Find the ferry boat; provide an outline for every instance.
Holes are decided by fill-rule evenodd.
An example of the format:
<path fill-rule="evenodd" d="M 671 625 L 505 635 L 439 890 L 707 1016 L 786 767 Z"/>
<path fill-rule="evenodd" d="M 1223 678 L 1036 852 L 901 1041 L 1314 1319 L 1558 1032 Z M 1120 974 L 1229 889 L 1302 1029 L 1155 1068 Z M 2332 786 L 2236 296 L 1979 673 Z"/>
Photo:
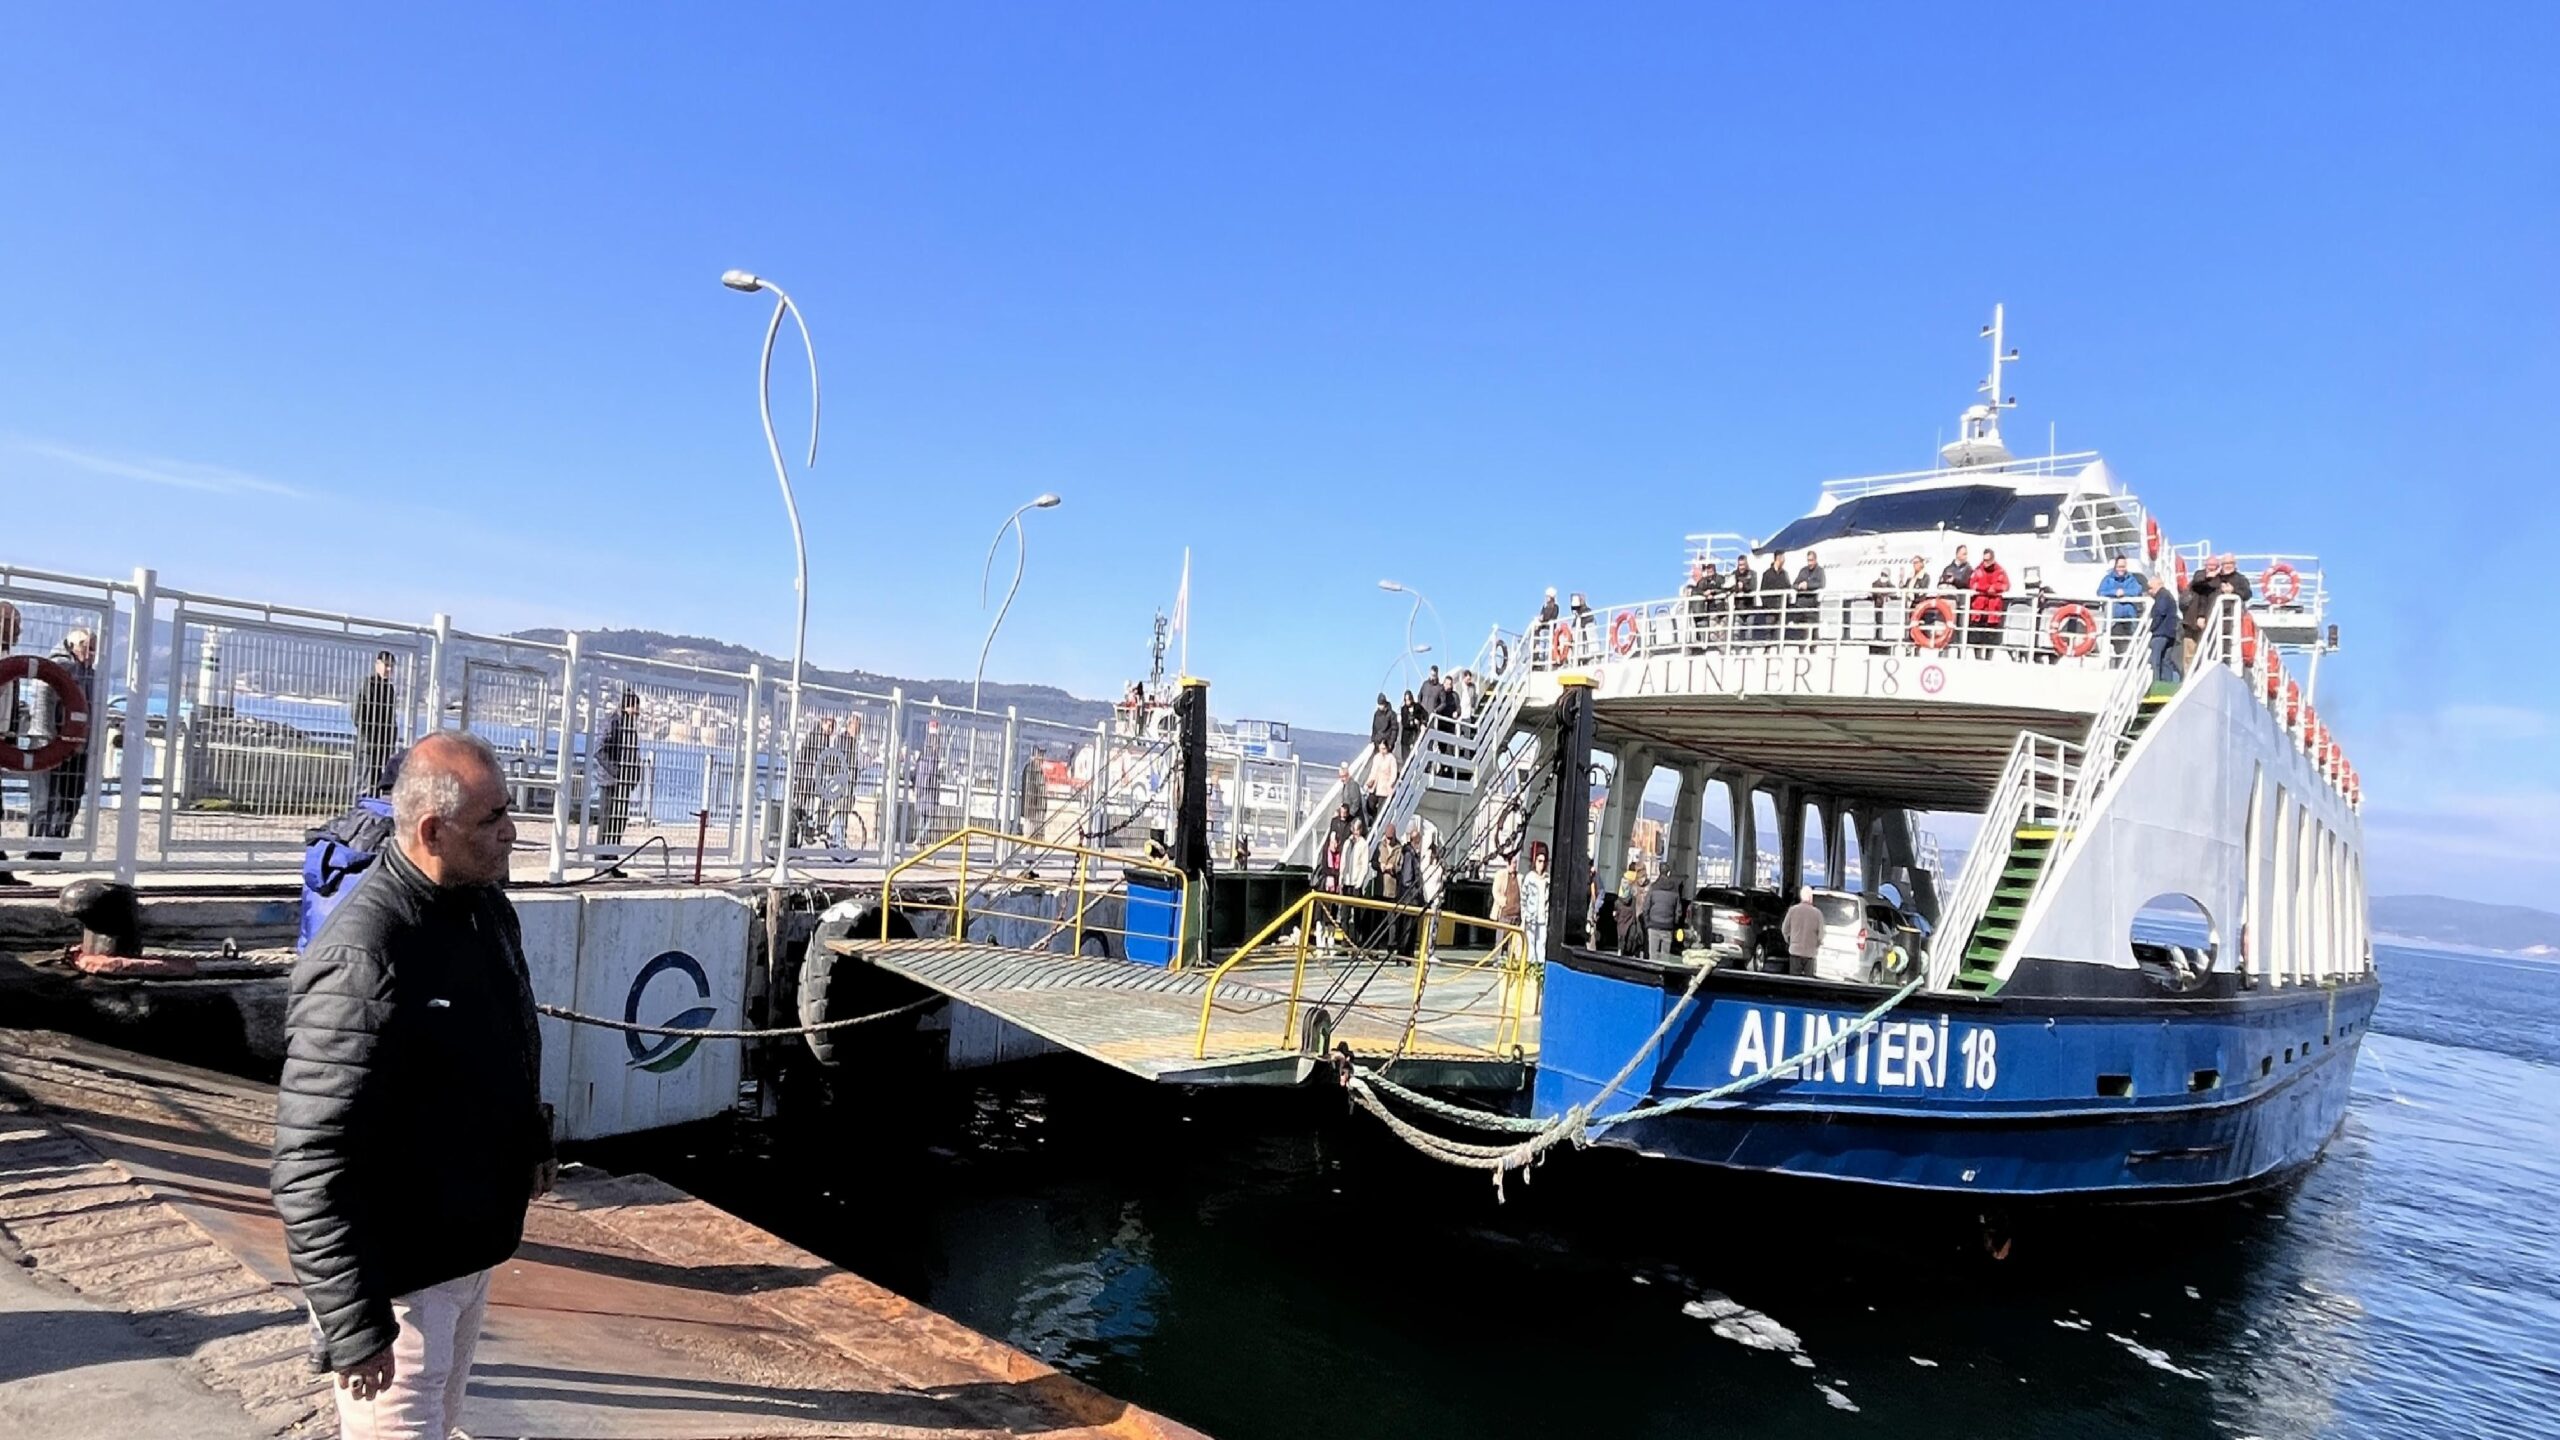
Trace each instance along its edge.
<path fill-rule="evenodd" d="M 1557 872 L 1616 887 L 1647 789 L 1677 782 L 1665 864 L 1694 898 L 1702 881 L 1732 881 L 1687 908 L 1674 954 L 1594 949 L 1582 885 L 1554 884 L 1530 1118 L 1669 1162 L 2000 1201 L 2206 1199 L 2276 1182 L 2316 1159 L 2342 1120 L 2361 1038 L 2379 995 L 2367 926 L 2356 771 L 2315 710 L 2317 671 L 2337 643 L 2319 565 L 2307 555 L 2257 554 L 2216 565 L 2209 543 L 2179 543 L 2095 453 L 2014 457 L 2002 441 L 2005 315 L 1993 312 L 1990 377 L 1933 469 L 1827 483 L 1810 511 L 1754 543 L 1720 533 L 1689 536 L 1690 587 L 1670 598 L 1582 606 L 1489 642 L 1482 665 L 1501 678 L 1477 717 L 1425 738 L 1386 809 L 1431 819 L 1462 868 L 1522 864 L 1552 834 Z M 2154 674 L 2145 598 L 2110 580 L 2120 563 L 2130 576 L 2209 592 L 2182 679 Z M 1793 960 L 1764 931 L 1804 887 L 1846 900 L 1816 958 Z M 1959 870 L 1937 875 L 1921 852 L 1922 821 L 1955 834 L 1975 827 Z M 1766 569 L 1782 551 L 1786 586 L 1740 593 L 1700 577 Z M 1729 871 L 1700 872 L 1701 819 L 1730 835 Z M 1960 550 L 2006 571 L 2005 588 L 1949 571 Z M 2154 928 L 2150 916 L 2172 900 L 2191 918 L 2186 932 Z M 1778 896 L 1746 893 L 1773 853 Z M 1822 588 L 1793 584 L 1818 553 Z"/>

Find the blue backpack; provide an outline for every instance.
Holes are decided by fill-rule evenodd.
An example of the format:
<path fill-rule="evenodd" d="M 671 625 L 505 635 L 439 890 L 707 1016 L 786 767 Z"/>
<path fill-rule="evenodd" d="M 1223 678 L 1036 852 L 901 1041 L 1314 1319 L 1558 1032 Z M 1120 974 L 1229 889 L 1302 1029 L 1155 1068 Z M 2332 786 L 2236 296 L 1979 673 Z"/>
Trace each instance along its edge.
<path fill-rule="evenodd" d="M 365 797 L 327 826 L 307 832 L 297 953 L 307 948 L 327 917 L 352 890 L 394 835 L 391 803 L 385 798 Z"/>

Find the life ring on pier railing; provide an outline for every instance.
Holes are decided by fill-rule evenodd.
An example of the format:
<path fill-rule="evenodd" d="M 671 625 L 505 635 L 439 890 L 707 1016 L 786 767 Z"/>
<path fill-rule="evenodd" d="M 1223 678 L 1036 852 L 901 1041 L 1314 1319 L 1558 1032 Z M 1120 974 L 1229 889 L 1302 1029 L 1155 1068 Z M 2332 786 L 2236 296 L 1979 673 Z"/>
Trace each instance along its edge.
<path fill-rule="evenodd" d="M 2155 518 L 2146 516 L 2144 524 L 2144 534 L 2146 558 L 2155 560 L 2160 553 L 2163 545 L 2161 530 Z"/>
<path fill-rule="evenodd" d="M 24 773 L 50 772 L 81 752 L 86 744 L 90 722 L 88 698 L 70 670 L 52 659 L 33 655 L 18 655 L 0 658 L 0 694 L 10 694 L 21 681 L 34 680 L 51 690 L 60 716 L 52 739 L 29 749 L 0 743 L 0 770 Z"/>
<path fill-rule="evenodd" d="M 2242 665 L 2244 669 L 2255 664 L 2258 645 L 2258 630 L 2252 617 L 2244 611 L 2240 616 L 2241 650 Z"/>
<path fill-rule="evenodd" d="M 1610 629 L 1609 643 L 1613 652 L 1622 657 L 1632 656 L 1638 647 L 1640 636 L 1640 628 L 1636 612 L 1632 610 L 1621 610 L 1613 617 Z"/>
<path fill-rule="evenodd" d="M 2268 604 L 2276 606 L 2290 606 L 2298 600 L 2301 588 L 2298 572 L 2288 563 L 2280 560 L 2273 563 L 2260 577 L 2260 588 Z"/>
<path fill-rule="evenodd" d="M 1566 622 L 1558 621 L 1551 624 L 1550 654 L 1552 663 L 1559 667 L 1569 664 L 1572 658 L 1573 641 L 1571 632 Z"/>
<path fill-rule="evenodd" d="M 1929 650 L 1943 650 L 1953 641 L 1956 631 L 1958 613 L 1953 602 L 1945 597 L 1928 597 L 1913 606 L 1909 637 L 1917 647 Z"/>
<path fill-rule="evenodd" d="M 2076 603 L 2067 603 L 2053 610 L 2048 633 L 2056 654 L 2066 658 L 2086 657 L 2095 647 L 2098 627 L 2095 615 L 2086 606 Z M 2077 629 L 2066 628 L 2076 625 Z"/>

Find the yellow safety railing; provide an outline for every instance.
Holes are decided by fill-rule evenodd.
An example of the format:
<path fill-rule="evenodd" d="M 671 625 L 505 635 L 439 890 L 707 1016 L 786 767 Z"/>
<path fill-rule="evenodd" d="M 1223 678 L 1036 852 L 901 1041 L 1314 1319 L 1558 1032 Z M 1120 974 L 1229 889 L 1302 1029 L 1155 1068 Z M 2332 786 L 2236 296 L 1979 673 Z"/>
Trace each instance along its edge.
<path fill-rule="evenodd" d="M 1158 939 L 1153 931 L 1139 935 L 1126 925 L 1125 875 L 1104 879 L 1094 874 L 1095 862 L 1161 874 L 1177 892 L 1170 966 L 1181 969 L 1186 951 L 1192 883 L 1177 870 L 1071 844 L 1014 835 L 982 827 L 967 827 L 945 836 L 893 866 L 882 878 L 881 940 L 889 940 L 892 910 L 951 914 L 951 938 L 965 941 L 971 913 L 971 840 L 992 841 L 1005 857 L 980 874 L 982 880 L 1004 879 L 1003 864 L 1028 852 L 1074 857 L 1074 877 L 1067 891 L 1072 908 L 1053 918 L 1052 929 L 1030 948 L 1043 948 L 1060 934 L 1073 930 L 1068 951 L 1080 955 L 1087 934 L 1119 936 L 1124 956 L 1130 938 Z M 957 873 L 950 902 L 896 898 L 894 888 L 900 876 L 957 846 Z M 1091 918 L 1094 906 L 1118 891 L 1124 900 L 1122 926 L 1098 924 Z M 981 906 L 981 912 L 1021 921 L 1040 918 Z"/>
<path fill-rule="evenodd" d="M 1206 1058 L 1219 985 L 1232 972 L 1274 947 L 1274 942 L 1294 930 L 1290 976 L 1278 1041 L 1284 1050 L 1295 1044 L 1316 917 L 1327 908 L 1403 917 L 1423 922 L 1413 967 L 1412 1004 L 1407 1017 L 1402 1045 L 1410 1045 L 1419 1026 L 1423 999 L 1434 969 L 1438 921 L 1445 915 L 1460 925 L 1494 930 L 1496 943 L 1483 956 L 1439 969 L 1442 980 L 1499 965 L 1502 977 L 1500 1009 L 1491 1051 L 1497 1053 L 1519 1045 L 1543 978 L 1540 965 L 1529 955 L 1524 931 L 1518 925 L 1369 897 L 1310 890 L 1239 947 L 1209 975 L 1195 1045 L 1195 1058 Z"/>

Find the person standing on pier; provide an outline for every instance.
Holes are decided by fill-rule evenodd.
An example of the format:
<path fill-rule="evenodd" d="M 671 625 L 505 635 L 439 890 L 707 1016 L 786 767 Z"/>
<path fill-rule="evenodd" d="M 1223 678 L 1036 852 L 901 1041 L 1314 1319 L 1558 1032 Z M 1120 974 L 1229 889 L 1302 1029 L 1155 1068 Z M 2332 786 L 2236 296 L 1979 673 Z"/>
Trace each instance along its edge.
<path fill-rule="evenodd" d="M 495 1267 L 517 1250 L 530 1203 L 554 1177 L 549 1117 L 539 1099 L 540 1041 L 517 917 L 503 890 L 515 833 L 498 756 L 477 735 L 438 730 L 409 750 L 393 790 L 394 844 L 315 936 L 291 975 L 270 1187 L 291 1262 L 310 1310 L 318 1359 L 331 1373 L 342 1436 L 445 1438 L 455 1431 Z"/>
<path fill-rule="evenodd" d="M 634 691 L 625 687 L 620 693 L 619 703 L 595 749 L 596 767 L 603 785 L 596 823 L 596 844 L 609 848 L 621 845 L 631 811 L 631 797 L 644 778 L 637 728 L 640 720 L 640 699 Z"/>
<path fill-rule="evenodd" d="M 356 738 L 353 780 L 354 794 L 359 798 L 383 794 L 390 782 L 387 773 L 399 748 L 395 660 L 390 650 L 377 651 L 371 670 L 358 689 L 350 709 Z"/>
<path fill-rule="evenodd" d="M 62 728 L 73 705 L 83 705 L 95 713 L 102 707 L 95 674 L 96 644 L 93 632 L 77 628 L 70 630 L 48 658 L 70 673 L 79 697 L 76 701 L 40 685 L 26 687 L 35 691 L 24 733 L 39 746 L 52 741 Z M 90 749 L 79 747 L 54 768 L 30 775 L 30 816 L 28 832 L 31 837 L 65 838 L 71 835 L 88 788 Z M 60 852 L 29 850 L 28 860 L 54 860 Z"/>

